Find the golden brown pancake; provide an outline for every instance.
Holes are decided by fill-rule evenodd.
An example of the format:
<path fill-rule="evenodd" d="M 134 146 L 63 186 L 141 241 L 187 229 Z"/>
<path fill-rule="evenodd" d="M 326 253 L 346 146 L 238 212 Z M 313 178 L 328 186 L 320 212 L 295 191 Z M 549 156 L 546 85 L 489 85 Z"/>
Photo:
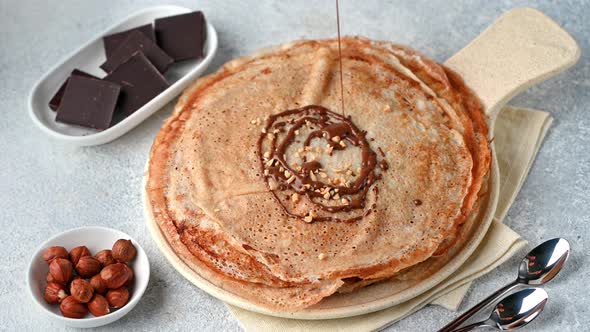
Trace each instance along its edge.
<path fill-rule="evenodd" d="M 474 218 L 490 164 L 485 118 L 477 99 L 455 74 L 411 49 L 387 43 L 349 37 L 342 40 L 345 109 L 341 109 L 337 40 L 299 41 L 261 51 L 252 56 L 233 60 L 214 73 L 199 80 L 183 94 L 175 110 L 156 137 L 148 163 L 146 191 L 151 211 L 162 232 L 180 257 L 199 274 L 218 286 L 256 303 L 276 310 L 291 311 L 307 307 L 343 288 L 353 289 L 385 278 L 410 276 L 415 279 L 428 275 L 460 248 Z"/>

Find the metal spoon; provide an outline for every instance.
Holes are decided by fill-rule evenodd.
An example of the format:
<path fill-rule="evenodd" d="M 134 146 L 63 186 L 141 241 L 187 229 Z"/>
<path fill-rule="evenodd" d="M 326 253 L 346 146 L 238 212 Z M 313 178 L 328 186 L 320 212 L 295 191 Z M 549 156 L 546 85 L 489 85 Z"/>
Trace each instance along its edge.
<path fill-rule="evenodd" d="M 546 241 L 531 250 L 521 262 L 519 267 L 517 280 L 503 287 L 470 309 L 446 326 L 439 330 L 439 332 L 449 332 L 455 329 L 468 319 L 484 308 L 493 303 L 513 289 L 521 285 L 541 285 L 553 279 L 560 271 L 569 256 L 570 250 L 570 246 L 566 239 L 560 238 L 556 238 Z"/>
<path fill-rule="evenodd" d="M 470 331 L 476 328 L 485 326 L 494 327 L 500 330 L 511 330 L 519 328 L 529 323 L 537 317 L 542 311 L 548 299 L 547 293 L 542 288 L 526 288 L 508 296 L 501 300 L 496 306 L 490 317 L 486 320 L 472 324 L 462 328 L 455 330 L 455 332 L 461 332 Z"/>

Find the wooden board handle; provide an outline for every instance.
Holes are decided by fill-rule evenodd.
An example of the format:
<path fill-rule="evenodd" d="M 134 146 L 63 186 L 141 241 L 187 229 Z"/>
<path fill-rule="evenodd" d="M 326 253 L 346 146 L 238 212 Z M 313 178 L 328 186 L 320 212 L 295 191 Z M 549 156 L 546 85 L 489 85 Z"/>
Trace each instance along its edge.
<path fill-rule="evenodd" d="M 518 8 L 505 13 L 468 45 L 446 61 L 445 65 L 460 74 L 468 85 L 475 91 L 482 101 L 487 115 L 494 118 L 503 105 L 517 94 L 529 87 L 553 76 L 573 65 L 580 56 L 580 50 L 575 40 L 553 20 L 537 10 L 530 8 Z"/>

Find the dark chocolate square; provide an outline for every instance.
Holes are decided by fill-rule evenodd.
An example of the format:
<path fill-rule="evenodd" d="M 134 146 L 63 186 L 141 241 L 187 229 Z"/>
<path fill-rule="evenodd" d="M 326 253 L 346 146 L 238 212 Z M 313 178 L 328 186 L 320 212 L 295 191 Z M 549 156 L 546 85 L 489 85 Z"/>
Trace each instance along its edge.
<path fill-rule="evenodd" d="M 206 38 L 206 23 L 205 18 L 202 12 L 198 11 L 196 12 L 161 18 L 155 20 L 155 32 L 158 45 L 169 55 L 176 61 L 202 57 L 204 45 Z"/>
<path fill-rule="evenodd" d="M 56 93 L 52 98 L 49 103 L 49 107 L 54 111 L 58 111 L 57 110 L 60 104 L 65 90 L 71 76 L 82 76 L 90 78 L 99 79 L 99 78 L 77 69 L 74 69 L 69 76 L 60 87 Z"/>
<path fill-rule="evenodd" d="M 120 65 L 110 74 L 103 79 L 121 85 L 121 95 L 117 107 L 117 111 L 127 116 L 131 114 L 140 108 L 168 87 L 168 83 L 158 70 L 154 66 L 141 52 L 137 52 L 125 62 Z"/>
<path fill-rule="evenodd" d="M 60 105 L 57 111 L 56 121 L 64 123 L 73 124 L 98 129 L 107 129 L 110 125 L 120 91 L 120 86 L 116 83 L 80 76 L 71 76 L 67 85 Z"/>
<path fill-rule="evenodd" d="M 103 40 L 105 52 L 107 59 L 111 57 L 112 54 L 121 44 L 128 36 L 131 32 L 138 31 L 142 33 L 151 40 L 155 42 L 155 37 L 154 30 L 152 24 L 146 24 L 146 25 L 105 36 Z"/>
<path fill-rule="evenodd" d="M 108 73 L 110 73 L 117 68 L 120 64 L 125 62 L 136 52 L 141 51 L 154 66 L 163 74 L 174 61 L 170 56 L 169 56 L 151 40 L 142 33 L 138 31 L 133 31 L 128 36 L 113 53 L 109 59 L 104 63 L 100 67 Z"/>

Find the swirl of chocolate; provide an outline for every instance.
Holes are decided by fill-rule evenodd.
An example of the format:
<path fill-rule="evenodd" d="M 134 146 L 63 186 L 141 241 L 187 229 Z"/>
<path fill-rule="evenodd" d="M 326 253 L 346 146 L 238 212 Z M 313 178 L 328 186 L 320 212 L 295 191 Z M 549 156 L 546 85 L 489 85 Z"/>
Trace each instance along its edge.
<path fill-rule="evenodd" d="M 357 220 L 369 213 L 371 209 L 365 209 L 367 204 L 366 199 L 370 188 L 380 177 L 379 171 L 383 171 L 387 168 L 384 160 L 377 162 L 377 155 L 372 149 L 366 138 L 366 132 L 359 129 L 350 119 L 318 105 L 310 105 L 298 109 L 288 110 L 269 117 L 258 141 L 258 150 L 261 168 L 268 186 L 275 198 L 289 215 L 302 218 L 307 222 L 332 220 L 339 221 L 348 221 Z M 342 214 L 350 211 L 362 210 L 358 213 L 343 217 Z M 373 187 L 374 196 L 376 201 L 378 190 Z"/>

